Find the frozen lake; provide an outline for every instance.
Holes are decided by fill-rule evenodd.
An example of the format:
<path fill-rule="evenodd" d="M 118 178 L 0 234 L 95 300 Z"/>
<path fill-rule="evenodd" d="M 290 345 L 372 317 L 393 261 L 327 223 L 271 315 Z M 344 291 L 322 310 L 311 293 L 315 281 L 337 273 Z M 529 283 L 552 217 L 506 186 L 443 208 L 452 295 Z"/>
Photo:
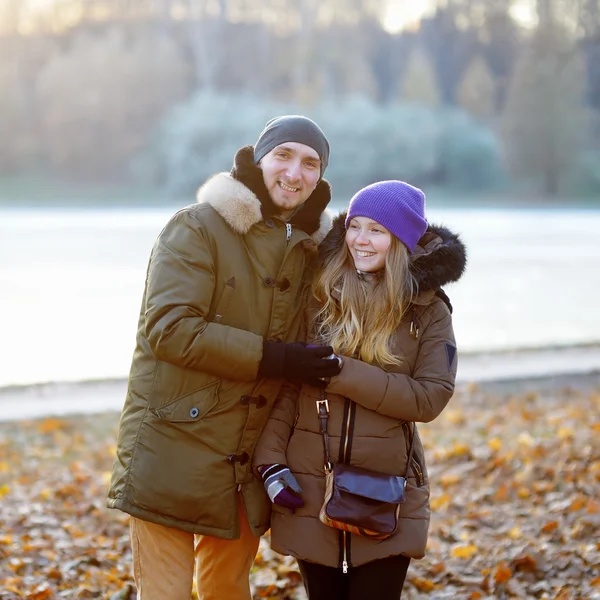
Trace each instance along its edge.
<path fill-rule="evenodd" d="M 132 352 L 148 256 L 155 237 L 175 209 L 84 209 L 30 210 L 0 209 L 0 300 L 2 331 L 0 350 L 0 386 L 44 381 L 119 378 L 126 377 Z M 600 285 L 600 211 L 565 211 L 446 209 L 429 208 L 429 221 L 443 224 L 460 233 L 469 250 L 468 270 L 460 283 L 446 289 L 454 305 L 454 323 L 458 344 L 462 352 L 600 342 L 600 313 L 597 295 Z"/>

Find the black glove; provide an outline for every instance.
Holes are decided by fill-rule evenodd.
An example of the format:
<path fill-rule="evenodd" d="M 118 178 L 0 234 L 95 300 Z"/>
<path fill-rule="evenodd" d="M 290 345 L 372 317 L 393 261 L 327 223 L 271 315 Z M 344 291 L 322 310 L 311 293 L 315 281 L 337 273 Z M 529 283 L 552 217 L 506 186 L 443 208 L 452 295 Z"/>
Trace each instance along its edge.
<path fill-rule="evenodd" d="M 325 388 L 329 382 L 322 378 L 329 378 L 339 374 L 341 370 L 340 361 L 335 357 L 329 358 L 333 353 L 333 348 L 329 346 L 314 346 L 308 347 L 302 343 L 295 343 L 287 344 L 278 342 L 264 341 L 263 346 L 263 357 L 259 366 L 258 377 L 275 378 L 283 378 L 308 384 L 315 387 Z"/>

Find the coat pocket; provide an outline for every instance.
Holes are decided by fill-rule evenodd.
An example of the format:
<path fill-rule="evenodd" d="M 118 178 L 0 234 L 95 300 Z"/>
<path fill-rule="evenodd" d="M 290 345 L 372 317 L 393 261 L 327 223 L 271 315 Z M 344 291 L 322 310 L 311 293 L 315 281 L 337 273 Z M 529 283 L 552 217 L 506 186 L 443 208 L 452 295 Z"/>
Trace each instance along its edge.
<path fill-rule="evenodd" d="M 225 284 L 222 292 L 216 307 L 215 313 L 212 320 L 215 322 L 220 323 L 227 312 L 230 303 L 235 289 L 235 277 L 231 277 Z"/>
<path fill-rule="evenodd" d="M 216 380 L 179 398 L 160 408 L 152 409 L 152 412 L 159 418 L 165 421 L 176 423 L 197 422 L 218 404 L 218 389 L 220 384 L 220 380 Z"/>

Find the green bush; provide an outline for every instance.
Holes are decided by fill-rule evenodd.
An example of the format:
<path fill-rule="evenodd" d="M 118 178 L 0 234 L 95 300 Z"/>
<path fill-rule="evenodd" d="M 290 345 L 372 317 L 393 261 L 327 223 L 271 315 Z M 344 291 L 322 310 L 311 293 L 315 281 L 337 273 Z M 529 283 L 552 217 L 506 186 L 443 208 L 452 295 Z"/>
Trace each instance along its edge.
<path fill-rule="evenodd" d="M 425 184 L 437 167 L 437 156 L 441 130 L 432 110 L 408 105 L 393 105 L 379 106 L 366 100 L 357 98 L 340 105 L 324 105 L 315 112 L 315 117 L 327 133 L 332 149 L 331 163 L 327 173 L 337 195 L 351 195 L 361 187 L 378 180 L 399 179 Z"/>
<path fill-rule="evenodd" d="M 586 151 L 579 156 L 571 173 L 569 174 L 567 186 L 571 194 L 584 197 L 593 197 L 597 198 L 600 193 L 600 149 Z"/>
<path fill-rule="evenodd" d="M 265 122 L 275 115 L 303 113 L 317 121 L 330 141 L 332 158 L 325 176 L 332 184 L 336 198 L 347 198 L 364 185 L 383 179 L 403 179 L 426 188 L 428 184 L 462 190 L 482 190 L 497 186 L 502 174 L 499 143 L 493 132 L 459 110 L 435 109 L 407 104 L 378 105 L 364 98 L 356 97 L 341 103 L 325 103 L 311 110 L 265 101 L 249 95 L 228 95 L 220 93 L 200 92 L 171 111 L 159 126 L 152 143 L 135 161 L 134 170 L 145 183 L 159 184 L 174 194 L 191 194 L 207 177 L 216 172 L 230 169 L 235 151 L 241 146 L 254 143 Z"/>
<path fill-rule="evenodd" d="M 490 128 L 479 125 L 466 113 L 457 109 L 447 109 L 442 117 L 443 127 L 439 148 L 440 183 L 445 187 L 459 190 L 476 191 L 494 189 L 504 184 L 509 180 L 502 165 L 501 148 L 498 139 Z"/>
<path fill-rule="evenodd" d="M 132 169 L 135 177 L 143 182 L 161 186 L 173 194 L 191 194 L 212 174 L 231 169 L 236 150 L 245 145 L 253 144 L 267 120 L 277 114 L 285 114 L 289 108 L 257 101 L 253 96 L 241 94 L 232 95 L 201 90 L 185 102 L 174 107 L 160 123 L 151 143 L 133 162 Z"/>

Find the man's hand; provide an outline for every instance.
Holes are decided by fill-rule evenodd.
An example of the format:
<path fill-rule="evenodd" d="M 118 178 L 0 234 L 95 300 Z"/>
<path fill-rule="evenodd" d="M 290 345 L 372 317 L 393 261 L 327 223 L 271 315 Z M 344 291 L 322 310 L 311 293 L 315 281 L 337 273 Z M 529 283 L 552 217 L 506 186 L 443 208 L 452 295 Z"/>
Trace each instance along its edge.
<path fill-rule="evenodd" d="M 263 356 L 258 373 L 259 377 L 269 377 L 274 378 L 283 377 L 293 381 L 297 381 L 321 388 L 326 387 L 328 379 L 340 373 L 341 369 L 341 361 L 333 355 L 333 348 L 329 346 L 308 346 L 303 343 L 293 343 L 289 344 L 266 341 L 263 344 Z"/>

